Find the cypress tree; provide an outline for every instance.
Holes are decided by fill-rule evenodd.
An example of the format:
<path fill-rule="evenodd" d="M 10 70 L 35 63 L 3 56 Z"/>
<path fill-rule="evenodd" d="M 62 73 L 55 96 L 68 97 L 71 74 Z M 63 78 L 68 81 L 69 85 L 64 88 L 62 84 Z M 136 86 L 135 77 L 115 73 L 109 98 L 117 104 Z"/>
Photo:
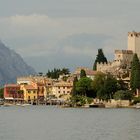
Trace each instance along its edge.
<path fill-rule="evenodd" d="M 140 87 L 140 64 L 137 54 L 134 54 L 131 66 L 131 73 L 130 82 L 130 86 L 132 90 L 136 91 L 136 89 Z"/>
<path fill-rule="evenodd" d="M 72 95 L 77 95 L 76 86 L 77 81 L 78 82 L 77 76 L 75 77 L 74 78 L 73 84 Z"/>
<path fill-rule="evenodd" d="M 105 57 L 103 52 L 102 49 L 98 49 L 98 54 L 97 55 L 93 66 L 93 70 L 96 70 L 97 68 L 97 62 L 99 63 L 103 62 L 101 63 L 107 63 L 107 58 Z"/>

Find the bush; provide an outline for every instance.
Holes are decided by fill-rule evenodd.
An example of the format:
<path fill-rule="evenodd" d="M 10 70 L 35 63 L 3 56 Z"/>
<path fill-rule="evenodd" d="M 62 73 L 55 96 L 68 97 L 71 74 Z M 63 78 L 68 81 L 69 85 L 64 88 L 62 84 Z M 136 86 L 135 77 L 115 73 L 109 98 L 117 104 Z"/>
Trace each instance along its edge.
<path fill-rule="evenodd" d="M 134 104 L 140 103 L 140 97 L 134 97 L 133 101 L 133 105 Z"/>
<path fill-rule="evenodd" d="M 120 90 L 116 92 L 113 97 L 114 97 L 115 100 L 132 100 L 133 96 L 133 93 L 130 91 Z"/>
<path fill-rule="evenodd" d="M 93 100 L 93 99 L 88 97 L 79 95 L 74 95 L 76 96 L 72 96 L 70 99 L 72 106 L 82 106 L 86 104 L 86 103 L 91 104 Z"/>

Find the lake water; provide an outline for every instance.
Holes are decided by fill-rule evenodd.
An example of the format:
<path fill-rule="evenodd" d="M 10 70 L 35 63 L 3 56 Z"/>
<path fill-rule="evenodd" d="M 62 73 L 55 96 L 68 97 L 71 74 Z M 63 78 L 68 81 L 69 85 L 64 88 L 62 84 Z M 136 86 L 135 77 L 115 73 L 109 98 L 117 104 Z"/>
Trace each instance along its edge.
<path fill-rule="evenodd" d="M 56 107 L 44 106 L 29 106 L 25 107 L 0 107 L 0 140 L 140 140 L 140 110 L 136 109 L 94 109 L 96 108 L 88 109 L 60 108 Z"/>

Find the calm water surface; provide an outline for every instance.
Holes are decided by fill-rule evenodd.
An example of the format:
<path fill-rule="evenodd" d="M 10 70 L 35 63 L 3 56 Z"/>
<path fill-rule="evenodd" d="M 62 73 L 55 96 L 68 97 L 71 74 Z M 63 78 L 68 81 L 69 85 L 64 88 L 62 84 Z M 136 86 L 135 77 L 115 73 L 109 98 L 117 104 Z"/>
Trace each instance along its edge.
<path fill-rule="evenodd" d="M 29 106 L 25 107 L 0 107 L 0 140 L 140 140 L 140 110 L 136 109 L 78 109 L 62 108 L 43 106 Z"/>

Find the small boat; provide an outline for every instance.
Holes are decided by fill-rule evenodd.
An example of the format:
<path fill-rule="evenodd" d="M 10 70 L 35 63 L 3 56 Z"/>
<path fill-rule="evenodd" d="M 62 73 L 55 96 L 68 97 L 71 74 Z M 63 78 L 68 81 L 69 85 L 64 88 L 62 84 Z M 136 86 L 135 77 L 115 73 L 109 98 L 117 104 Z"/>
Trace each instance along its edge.
<path fill-rule="evenodd" d="M 21 104 L 22 107 L 29 106 L 32 104 Z"/>

